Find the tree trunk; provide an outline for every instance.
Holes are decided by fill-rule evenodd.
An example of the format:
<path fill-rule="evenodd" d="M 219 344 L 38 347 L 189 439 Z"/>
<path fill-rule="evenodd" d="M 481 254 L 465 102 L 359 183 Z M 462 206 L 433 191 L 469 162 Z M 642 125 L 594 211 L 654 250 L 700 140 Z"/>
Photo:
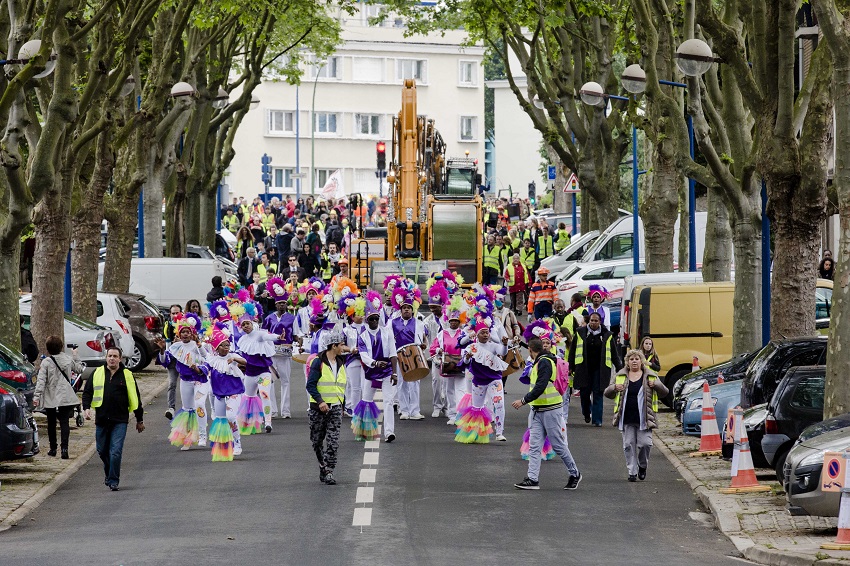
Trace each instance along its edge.
<path fill-rule="evenodd" d="M 185 232 L 186 194 L 186 183 L 188 179 L 187 173 L 183 167 L 182 163 L 178 163 L 174 178 L 171 182 L 175 183 L 175 190 L 172 197 L 169 201 L 168 210 L 169 220 L 167 223 L 169 230 L 167 237 L 168 257 L 186 257 L 186 236 Z"/>
<path fill-rule="evenodd" d="M 62 189 L 58 187 L 47 192 L 44 199 L 36 208 L 34 217 L 36 245 L 33 269 L 33 298 L 31 316 L 31 331 L 40 351 L 46 351 L 45 344 L 48 336 L 57 335 L 64 340 L 64 306 L 63 301 L 67 256 L 69 249 L 70 233 L 69 200 Z M 57 178 L 56 183 L 64 182 Z"/>
<path fill-rule="evenodd" d="M 196 190 L 186 195 L 185 204 L 185 239 L 187 244 L 201 244 L 201 232 L 200 228 L 201 220 L 201 191 Z"/>
<path fill-rule="evenodd" d="M 215 253 L 216 216 L 219 212 L 217 205 L 215 191 L 204 190 L 199 195 L 200 204 L 199 225 L 199 230 L 200 236 L 198 240 L 198 244 L 207 246 Z"/>
<path fill-rule="evenodd" d="M 747 217 L 736 221 L 733 226 L 735 259 L 735 273 L 734 312 L 733 346 L 733 355 L 758 350 L 762 345 L 761 314 L 762 310 L 761 283 L 761 220 L 759 214 L 752 213 Z"/>
<path fill-rule="evenodd" d="M 0 239 L 0 313 L 4 313 L 0 318 L 0 340 L 7 344 L 20 348 L 19 298 L 20 294 L 19 278 L 21 245 L 20 236 L 20 228 L 6 231 Z"/>
<path fill-rule="evenodd" d="M 675 244 L 677 247 L 677 257 L 678 267 L 680 271 L 686 270 L 688 265 L 688 230 L 684 229 L 688 224 L 688 179 L 686 178 L 683 183 L 680 183 L 678 190 L 678 201 L 679 205 L 678 212 L 678 216 L 680 229 L 678 235 L 678 240 Z M 708 250 L 709 240 L 708 228 L 707 226 L 705 250 Z M 703 264 L 703 275 L 705 278 L 705 261 Z"/>
<path fill-rule="evenodd" d="M 703 281 L 708 282 L 731 281 L 731 269 L 733 246 L 733 236 L 730 224 L 728 210 L 719 193 L 712 189 L 708 190 L 707 218 L 704 253 L 702 267 Z M 688 223 L 688 216 L 686 210 L 680 223 L 680 233 L 686 234 L 685 240 L 687 243 Z M 679 266 L 680 271 L 688 271 L 687 250 L 686 246 L 685 262 Z"/>
<path fill-rule="evenodd" d="M 151 156 L 147 165 L 148 171 L 143 193 L 143 203 L 144 225 L 138 228 L 144 230 L 145 250 L 145 257 L 157 258 L 162 257 L 162 230 L 164 190 L 162 176 L 156 171 L 152 162 L 158 160 L 155 156 L 158 152 L 158 148 L 154 146 L 149 149 Z M 150 143 L 154 143 L 152 137 Z"/>
<path fill-rule="evenodd" d="M 580 199 L 580 204 L 581 232 L 586 233 L 595 230 L 601 230 L 598 224 L 598 219 L 596 213 L 596 204 L 589 193 L 587 189 L 581 188 Z"/>
<path fill-rule="evenodd" d="M 645 238 L 645 250 L 642 250 L 646 264 L 646 273 L 664 273 L 672 271 L 674 259 L 673 247 L 674 229 L 678 205 L 677 185 L 681 184 L 681 176 L 676 167 L 675 162 L 663 155 L 663 149 L 657 147 L 653 152 L 653 165 L 650 179 L 645 185 L 645 190 L 640 205 L 640 215 L 643 222 Z"/>

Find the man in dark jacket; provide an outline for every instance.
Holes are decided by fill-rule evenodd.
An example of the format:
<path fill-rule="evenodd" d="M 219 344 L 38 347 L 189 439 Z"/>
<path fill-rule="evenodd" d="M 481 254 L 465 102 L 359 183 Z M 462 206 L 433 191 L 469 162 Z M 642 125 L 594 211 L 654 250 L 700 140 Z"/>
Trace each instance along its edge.
<path fill-rule="evenodd" d="M 224 298 L 223 283 L 221 276 L 214 276 L 211 281 L 212 289 L 208 293 L 206 297 L 207 302 L 212 302 Z"/>
<path fill-rule="evenodd" d="M 238 262 L 237 275 L 240 283 L 246 287 L 253 283 L 253 273 L 259 272 L 258 267 L 261 262 L 257 256 L 256 249 L 250 246 L 247 250 L 247 256 Z"/>
<path fill-rule="evenodd" d="M 603 392 L 612 377 L 612 368 L 618 371 L 624 366 L 618 355 L 615 341 L 609 330 L 602 326 L 599 313 L 592 313 L 587 326 L 578 328 L 572 341 L 569 354 L 569 365 L 574 379 L 573 386 L 580 390 L 582 412 L 586 423 L 592 422 L 594 426 L 601 427 L 603 412 Z"/>
<path fill-rule="evenodd" d="M 114 347 L 107 350 L 105 367 L 98 368 L 86 383 L 82 400 L 86 419 L 91 420 L 91 408 L 95 408 L 96 442 L 96 449 L 104 465 L 105 483 L 112 491 L 119 491 L 120 469 L 124 442 L 129 421 L 129 412 L 133 412 L 136 419 L 136 429 L 140 434 L 145 428 L 143 418 L 144 412 L 138 387 L 131 372 L 125 368 L 121 362 L 122 353 L 120 348 Z"/>
<path fill-rule="evenodd" d="M 286 223 L 282 227 L 279 233 L 278 232 L 276 245 L 278 252 L 279 261 L 284 265 L 291 252 L 291 245 L 294 235 L 290 224 Z"/>

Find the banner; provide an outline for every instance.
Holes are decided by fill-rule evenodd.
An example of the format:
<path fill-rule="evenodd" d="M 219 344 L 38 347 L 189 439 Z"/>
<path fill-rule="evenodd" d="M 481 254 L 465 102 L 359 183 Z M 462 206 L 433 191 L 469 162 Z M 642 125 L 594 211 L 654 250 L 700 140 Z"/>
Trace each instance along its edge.
<path fill-rule="evenodd" d="M 341 170 L 336 170 L 327 180 L 321 192 L 322 196 L 325 200 L 345 198 L 345 192 Z"/>

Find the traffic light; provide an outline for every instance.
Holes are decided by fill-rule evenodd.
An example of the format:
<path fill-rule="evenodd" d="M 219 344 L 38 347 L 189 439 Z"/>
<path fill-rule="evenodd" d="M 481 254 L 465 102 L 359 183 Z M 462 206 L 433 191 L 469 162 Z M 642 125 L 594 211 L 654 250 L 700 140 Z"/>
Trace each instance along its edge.
<path fill-rule="evenodd" d="M 536 185 L 534 181 L 533 181 L 528 184 L 528 196 L 529 202 L 532 206 L 536 205 Z"/>
<path fill-rule="evenodd" d="M 262 182 L 266 185 L 271 185 L 272 177 L 272 170 L 271 166 L 272 158 L 265 153 L 261 158 Z"/>
<path fill-rule="evenodd" d="M 386 169 L 386 143 L 381 141 L 376 143 L 377 161 L 377 168 L 380 172 Z"/>

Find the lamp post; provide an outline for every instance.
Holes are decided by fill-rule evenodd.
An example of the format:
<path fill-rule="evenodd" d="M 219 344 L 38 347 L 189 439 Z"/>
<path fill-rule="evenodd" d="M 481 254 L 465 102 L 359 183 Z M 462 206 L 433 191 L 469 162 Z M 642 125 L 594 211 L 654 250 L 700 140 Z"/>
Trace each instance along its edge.
<path fill-rule="evenodd" d="M 317 83 L 319 76 L 319 68 L 316 68 L 316 75 L 314 82 L 312 97 L 311 116 L 311 155 L 310 178 L 311 195 L 314 193 L 315 183 L 315 103 Z"/>
<path fill-rule="evenodd" d="M 296 85 L 296 110 L 295 114 L 296 130 L 296 145 L 295 149 L 296 159 L 296 202 L 301 199 L 302 194 L 302 190 L 300 174 L 300 90 L 298 85 Z"/>

